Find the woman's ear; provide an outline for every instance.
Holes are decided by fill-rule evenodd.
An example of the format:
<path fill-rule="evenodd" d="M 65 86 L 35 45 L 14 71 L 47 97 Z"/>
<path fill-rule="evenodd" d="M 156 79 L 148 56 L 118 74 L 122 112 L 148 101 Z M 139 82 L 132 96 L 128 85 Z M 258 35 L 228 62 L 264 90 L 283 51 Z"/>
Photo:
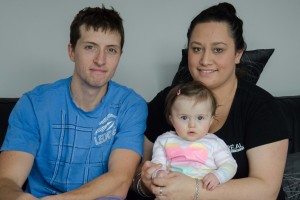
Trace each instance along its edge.
<path fill-rule="evenodd" d="M 239 64 L 242 56 L 244 52 L 244 49 L 239 49 L 241 50 L 237 50 L 235 54 L 235 64 Z"/>

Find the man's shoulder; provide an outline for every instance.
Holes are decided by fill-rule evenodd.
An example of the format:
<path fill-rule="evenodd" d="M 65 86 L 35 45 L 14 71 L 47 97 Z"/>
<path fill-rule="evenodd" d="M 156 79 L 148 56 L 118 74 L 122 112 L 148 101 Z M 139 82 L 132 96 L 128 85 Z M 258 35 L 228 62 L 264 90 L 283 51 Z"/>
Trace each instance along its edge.
<path fill-rule="evenodd" d="M 70 78 L 65 78 L 67 79 L 62 79 L 54 82 L 52 83 L 42 84 L 37 86 L 32 90 L 23 94 L 21 98 L 20 97 L 20 102 L 27 102 L 25 101 L 32 102 L 29 104 L 40 105 L 44 105 L 49 104 L 53 105 L 53 102 L 60 102 L 65 101 L 65 97 L 69 95 L 70 94 L 67 94 L 69 91 Z"/>
<path fill-rule="evenodd" d="M 66 88 L 69 88 L 70 80 L 72 79 L 68 78 L 65 78 L 67 79 L 61 79 L 51 83 L 43 84 L 37 86 L 32 90 L 26 93 L 25 94 L 32 97 L 36 97 L 34 96 L 40 97 L 49 95 L 53 95 L 53 93 L 57 94 L 55 96 L 59 95 L 59 93 L 63 90 L 64 92 Z"/>

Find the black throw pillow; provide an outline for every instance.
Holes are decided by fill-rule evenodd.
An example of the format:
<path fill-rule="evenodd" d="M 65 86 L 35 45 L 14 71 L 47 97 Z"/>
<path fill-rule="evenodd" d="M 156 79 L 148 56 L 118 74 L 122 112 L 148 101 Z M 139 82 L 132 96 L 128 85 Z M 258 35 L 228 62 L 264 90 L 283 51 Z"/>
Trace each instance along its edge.
<path fill-rule="evenodd" d="M 250 82 L 256 84 L 264 68 L 274 51 L 274 49 L 257 49 L 255 50 L 245 51 L 242 56 L 239 64 L 237 64 L 236 73 L 238 77 L 239 78 Z M 182 57 L 178 70 L 173 79 L 172 84 L 172 85 L 184 82 L 187 82 L 192 80 L 192 78 L 188 69 L 187 50 L 188 49 L 182 49 Z"/>

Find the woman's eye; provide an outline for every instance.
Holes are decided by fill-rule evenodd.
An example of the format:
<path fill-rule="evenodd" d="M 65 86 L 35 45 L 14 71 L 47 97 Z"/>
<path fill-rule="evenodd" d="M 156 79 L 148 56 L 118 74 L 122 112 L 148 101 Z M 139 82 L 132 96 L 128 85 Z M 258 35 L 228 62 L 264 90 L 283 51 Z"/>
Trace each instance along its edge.
<path fill-rule="evenodd" d="M 203 49 L 202 48 L 198 47 L 193 47 L 193 52 L 199 52 Z"/>
<path fill-rule="evenodd" d="M 222 53 L 224 50 L 221 48 L 215 48 L 214 51 L 216 53 Z"/>

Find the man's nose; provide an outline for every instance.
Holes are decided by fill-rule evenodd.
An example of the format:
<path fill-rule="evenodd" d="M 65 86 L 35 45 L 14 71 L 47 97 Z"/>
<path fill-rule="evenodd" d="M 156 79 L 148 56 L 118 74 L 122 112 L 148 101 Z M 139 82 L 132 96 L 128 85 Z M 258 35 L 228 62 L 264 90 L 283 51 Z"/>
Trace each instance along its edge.
<path fill-rule="evenodd" d="M 94 62 L 95 63 L 100 66 L 104 64 L 105 64 L 106 60 L 106 55 L 105 51 L 101 50 L 98 50 L 95 55 Z"/>

